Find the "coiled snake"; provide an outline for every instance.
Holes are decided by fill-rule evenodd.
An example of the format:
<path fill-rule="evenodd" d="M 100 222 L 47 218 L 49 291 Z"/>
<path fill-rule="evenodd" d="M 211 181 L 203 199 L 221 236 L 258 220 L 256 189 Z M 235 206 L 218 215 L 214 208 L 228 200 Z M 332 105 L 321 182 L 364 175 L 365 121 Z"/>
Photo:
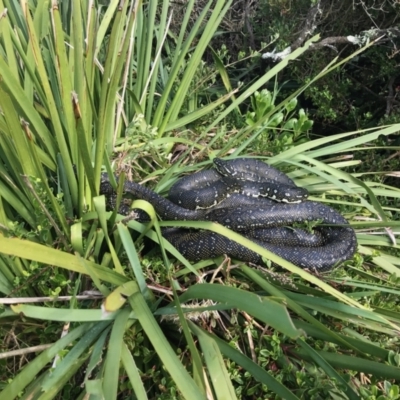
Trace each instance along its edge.
<path fill-rule="evenodd" d="M 297 187 L 292 180 L 283 173 L 260 161 L 247 158 L 239 158 L 229 161 L 214 159 L 215 169 L 201 171 L 180 179 L 170 190 L 169 200 L 135 182 L 124 182 L 124 199 L 144 199 L 151 203 L 162 220 L 198 220 L 218 222 L 250 239 L 276 254 L 300 267 L 325 271 L 353 256 L 357 247 L 357 243 L 354 231 L 351 227 L 333 225 L 347 225 L 346 219 L 333 209 L 320 203 L 306 200 L 308 195 L 305 189 Z M 173 228 L 164 228 L 163 235 L 188 259 L 194 261 L 216 257 L 225 254 L 239 260 L 261 264 L 262 260 L 261 256 L 242 245 L 214 232 Z M 110 208 L 115 207 L 115 194 L 107 175 L 103 174 L 100 191 L 106 195 Z M 315 226 L 312 233 L 291 225 L 317 221 L 331 226 Z M 128 214 L 131 210 L 124 204 L 118 211 L 123 214 Z"/>

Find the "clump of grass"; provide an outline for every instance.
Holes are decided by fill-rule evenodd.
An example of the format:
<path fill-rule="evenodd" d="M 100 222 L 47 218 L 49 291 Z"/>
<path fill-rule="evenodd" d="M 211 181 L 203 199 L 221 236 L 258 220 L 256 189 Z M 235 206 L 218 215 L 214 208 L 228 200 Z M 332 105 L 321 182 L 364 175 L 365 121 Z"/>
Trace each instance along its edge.
<path fill-rule="evenodd" d="M 91 2 L 15 2 L 0 0 L 0 52 L 0 134 L 0 290 L 3 297 L 2 330 L 7 337 L 2 348 L 6 371 L 2 375 L 1 398 L 66 398 L 134 396 L 138 398 L 230 398 L 252 396 L 292 399 L 314 397 L 319 389 L 326 396 L 369 397 L 368 391 L 388 396 L 395 393 L 400 361 L 396 350 L 400 319 L 394 297 L 399 295 L 397 247 L 386 233 L 399 227 L 387 214 L 398 209 L 380 204 L 379 197 L 398 199 L 398 190 L 343 171 L 359 162 L 354 155 L 377 138 L 398 132 L 399 124 L 309 141 L 286 143 L 267 162 L 284 169 L 317 200 L 338 206 L 358 230 L 359 254 L 343 268 L 318 277 L 287 262 L 248 241 L 247 246 L 292 273 L 285 281 L 263 270 L 221 260 L 208 260 L 192 265 L 162 238 L 160 227 L 173 224 L 158 220 L 150 204 L 137 204 L 151 214 L 151 228 L 106 211 L 105 197 L 98 195 L 101 170 L 111 171 L 114 151 L 133 164 L 135 177 L 158 182 L 154 189 L 163 193 L 180 174 L 207 166 L 210 156 L 241 155 L 259 150 L 261 136 L 280 132 L 307 133 L 307 118 L 293 106 L 301 88 L 282 103 L 263 106 L 256 92 L 306 49 L 300 48 L 243 91 L 232 89 L 225 69 L 215 53 L 216 69 L 227 90 L 205 101 L 191 85 L 202 64 L 202 56 L 232 1 L 209 1 L 189 30 L 194 1 L 188 1 L 179 36 L 169 41 L 170 2 L 111 1 L 106 10 Z M 174 225 L 211 230 L 243 242 L 239 235 L 210 222 L 178 222 Z M 143 235 L 161 247 L 161 256 L 142 259 L 138 251 Z M 222 142 L 226 129 L 222 124 L 232 116 L 245 122 Z M 176 143 L 185 149 L 182 158 L 171 166 L 169 160 Z M 24 347 L 20 372 L 11 348 Z M 253 93 L 253 107 L 245 117 L 239 109 Z M 331 63 L 314 81 L 343 63 Z M 183 130 L 198 123 L 201 135 Z M 201 274 L 214 268 L 211 281 Z M 219 114 L 211 121 L 205 116 L 218 110 Z M 368 373 L 371 384 L 360 379 Z M 209 313 L 193 319 L 193 313 Z M 189 153 L 196 162 L 188 165 Z M 367 222 L 354 217 L 369 217 Z"/>

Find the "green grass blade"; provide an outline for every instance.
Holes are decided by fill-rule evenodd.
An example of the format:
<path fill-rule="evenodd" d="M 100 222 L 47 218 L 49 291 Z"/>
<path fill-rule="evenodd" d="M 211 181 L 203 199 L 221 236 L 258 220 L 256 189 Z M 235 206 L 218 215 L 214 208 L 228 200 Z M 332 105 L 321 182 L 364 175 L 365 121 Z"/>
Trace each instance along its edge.
<path fill-rule="evenodd" d="M 130 311 L 127 309 L 123 309 L 118 315 L 113 326 L 110 338 L 104 369 L 103 392 L 106 399 L 116 399 L 117 395 L 119 379 L 119 369 L 124 335 Z"/>
<path fill-rule="evenodd" d="M 62 350 L 81 337 L 86 332 L 93 328 L 94 324 L 84 324 L 76 328 L 59 340 L 51 347 L 43 352 L 23 368 L 21 372 L 0 392 L 0 398 L 2 399 L 13 400 L 20 394 L 29 383 L 31 383 L 39 371 L 52 361 L 55 356 Z"/>
<path fill-rule="evenodd" d="M 245 100 L 269 81 L 282 70 L 286 67 L 289 61 L 293 60 L 297 58 L 306 51 L 313 41 L 319 40 L 317 36 L 307 41 L 304 46 L 297 49 L 276 65 L 272 68 L 265 74 L 248 88 L 228 107 L 208 126 L 206 130 L 209 131 L 214 127 L 221 121 L 231 112 L 235 109 Z M 211 146 L 215 141 L 219 139 L 219 135 L 216 136 L 210 143 Z"/>
<path fill-rule="evenodd" d="M 90 355 L 90 359 L 87 366 L 85 373 L 85 385 L 95 371 L 96 367 L 102 363 L 103 356 L 103 352 L 105 347 L 106 341 L 108 339 L 109 333 L 112 327 L 110 323 L 109 325 L 101 334 L 94 344 L 93 349 Z"/>
<path fill-rule="evenodd" d="M 106 10 L 102 19 L 96 35 L 96 46 L 94 56 L 97 57 L 106 34 L 115 15 L 115 11 L 117 8 L 120 2 L 119 0 L 111 0 L 108 4 Z"/>
<path fill-rule="evenodd" d="M 190 59 L 189 63 L 186 69 L 177 91 L 165 116 L 159 126 L 159 135 L 161 136 L 163 133 L 167 124 L 176 120 L 189 89 L 191 83 L 202 56 L 211 39 L 223 17 L 229 8 L 233 0 L 224 1 L 226 0 L 217 0 L 213 7 L 213 11 L 204 29 L 202 37 L 199 39 L 194 52 Z"/>
<path fill-rule="evenodd" d="M 121 357 L 123 365 L 128 376 L 133 389 L 136 396 L 137 400 L 148 400 L 147 394 L 137 367 L 134 361 L 132 354 L 127 347 L 124 342 L 122 345 L 122 357 Z"/>
<path fill-rule="evenodd" d="M 126 226 L 125 226 L 118 222 L 117 227 L 122 243 L 125 249 L 127 255 L 136 280 L 139 287 L 140 291 L 148 302 L 154 302 L 155 300 L 152 292 L 148 289 L 142 267 L 137 253 L 130 233 Z"/>
<path fill-rule="evenodd" d="M 356 394 L 352 388 L 342 377 L 329 363 L 320 353 L 316 351 L 305 342 L 302 338 L 298 338 L 296 342 L 304 351 L 308 353 L 309 357 L 311 357 L 313 361 L 323 369 L 326 373 L 328 377 L 333 378 L 339 383 L 350 400 L 359 400 L 359 396 Z"/>
<path fill-rule="evenodd" d="M 167 104 L 170 99 L 174 83 L 184 63 L 184 59 L 188 54 L 190 46 L 195 38 L 208 11 L 213 1 L 209 1 L 203 8 L 192 28 L 184 43 L 176 52 L 167 81 L 153 118 L 152 125 L 157 126 L 160 128 L 162 123 L 166 124 L 170 122 L 168 118 L 164 115 L 167 107 Z M 186 19 L 190 17 L 190 12 L 193 2 L 188 3 L 187 13 L 185 13 L 184 22 L 185 24 Z M 159 131 L 159 137 L 163 136 L 163 130 Z M 179 40 L 178 45 L 182 42 Z"/>
<path fill-rule="evenodd" d="M 42 390 L 46 392 L 53 388 L 57 383 L 67 372 L 79 359 L 82 355 L 108 326 L 110 322 L 104 321 L 106 322 L 100 322 L 96 324 L 90 329 L 84 333 L 84 334 L 63 359 L 57 364 L 55 369 L 45 378 L 42 384 Z M 81 360 L 82 362 L 85 360 Z"/>
<path fill-rule="evenodd" d="M 234 389 L 231 382 L 218 346 L 217 345 L 214 340 L 204 333 L 199 329 L 196 333 L 198 337 L 210 378 L 213 385 L 217 400 L 218 399 L 237 399 Z"/>
<path fill-rule="evenodd" d="M 258 381 L 269 387 L 272 391 L 285 400 L 299 400 L 299 398 L 295 395 L 281 383 L 264 369 L 255 363 L 249 358 L 231 346 L 223 340 L 214 335 L 213 334 L 212 339 L 218 346 L 221 352 L 227 357 L 242 367 L 247 371 Z M 194 333 L 202 332 L 206 335 L 211 335 L 203 331 L 193 323 L 189 324 Z"/>
<path fill-rule="evenodd" d="M 31 129 L 34 129 L 35 134 L 45 147 L 49 156 L 53 162 L 55 161 L 56 151 L 56 143 L 49 130 L 42 120 L 29 99 L 27 98 L 18 81 L 16 80 L 8 66 L 1 56 L 0 58 L 0 73 L 2 77 L 2 88 L 6 87 L 10 96 L 18 106 L 18 108 L 24 116 L 26 121 L 30 122 L 32 126 Z M 0 106 L 2 103 L 0 97 Z"/>
<path fill-rule="evenodd" d="M 145 90 L 142 94 L 147 96 L 146 116 L 146 120 L 149 125 L 151 121 L 151 117 L 154 112 L 154 102 L 157 97 L 156 87 L 159 81 L 159 77 L 158 74 L 162 74 L 163 65 L 161 60 L 161 56 L 164 45 L 169 29 L 170 21 L 171 23 L 172 13 L 169 18 L 167 16 L 170 4 L 169 0 L 163 0 L 161 13 L 158 13 L 159 23 L 156 31 L 154 32 L 157 38 L 157 42 L 155 52 L 156 52 L 156 56 L 153 62 L 152 70 L 150 79 L 150 83 L 148 92 L 147 94 Z M 185 28 L 181 27 L 181 32 Z"/>
<path fill-rule="evenodd" d="M 178 296 L 176 289 L 179 285 L 178 281 L 173 281 L 171 278 L 171 286 L 173 290 L 175 302 L 175 307 L 178 315 L 182 330 L 188 346 L 191 356 L 193 367 L 193 376 L 194 380 L 198 386 L 200 391 L 205 395 L 206 389 L 205 390 L 204 373 L 203 368 L 199 352 L 198 352 L 193 338 L 189 329 L 188 323 L 185 317 L 181 306 L 179 301 Z"/>
<path fill-rule="evenodd" d="M 156 13 L 158 5 L 158 2 L 148 2 L 145 22 L 142 26 L 140 45 L 142 51 L 138 55 L 137 63 L 140 67 L 137 72 L 138 75 L 136 83 L 135 92 L 140 101 L 140 105 L 144 112 L 146 111 L 146 103 L 145 96 L 146 98 L 148 75 L 151 68 L 150 62 L 151 62 L 153 48 L 152 44 L 155 25 Z"/>
<path fill-rule="evenodd" d="M 83 274 L 88 274 L 87 270 L 84 268 L 89 268 L 101 279 L 114 284 L 119 285 L 124 283 L 128 280 L 121 275 L 107 268 L 101 266 L 91 261 L 82 259 L 78 256 L 70 254 L 42 245 L 26 240 L 15 238 L 8 238 L 0 234 L 0 253 L 19 257 L 39 262 L 45 264 L 57 266 L 65 269 Z"/>
<path fill-rule="evenodd" d="M 242 264 L 241 269 L 246 275 L 249 278 L 258 285 L 270 295 L 277 297 L 284 298 L 288 308 L 295 312 L 304 319 L 312 324 L 318 331 L 322 332 L 330 337 L 333 341 L 340 342 L 340 344 L 352 349 L 352 350 L 359 351 L 358 348 L 349 343 L 345 338 L 341 337 L 333 331 L 328 328 L 314 317 L 304 308 L 295 301 L 292 300 L 290 296 L 283 291 L 279 290 L 267 281 L 260 276 L 254 269 L 248 267 Z"/>
<path fill-rule="evenodd" d="M 20 313 L 24 314 L 28 317 L 40 320 L 67 322 L 90 322 L 115 319 L 117 313 L 111 313 L 105 314 L 102 310 L 68 309 L 34 306 L 23 304 L 18 304 L 14 305 L 11 305 L 11 310 L 17 315 Z"/>
<path fill-rule="evenodd" d="M 125 304 L 129 296 L 133 295 L 137 288 L 137 283 L 134 281 L 130 281 L 118 287 L 108 294 L 101 307 L 105 314 L 114 313 L 122 308 Z"/>
<path fill-rule="evenodd" d="M 381 377 L 387 379 L 391 379 L 398 380 L 400 375 L 400 368 L 390 365 L 369 360 L 364 358 L 360 358 L 336 353 L 332 353 L 324 351 L 318 351 L 318 354 L 333 366 L 337 368 L 362 372 L 366 374 L 370 374 L 377 377 Z M 304 351 L 297 351 L 293 353 L 299 357 L 310 361 L 312 360 L 312 356 Z"/>
<path fill-rule="evenodd" d="M 84 18 L 83 3 L 78 0 L 73 0 L 73 4 L 70 24 L 72 25 L 71 39 L 73 48 L 70 52 L 70 62 L 64 66 L 69 70 L 64 72 L 71 76 L 71 82 L 77 94 L 78 99 L 81 104 L 82 109 L 81 114 L 86 115 L 86 109 L 88 108 L 88 104 L 86 94 L 85 69 L 86 71 L 84 57 L 85 53 L 85 39 L 83 29 L 84 24 L 83 19 Z M 73 158 L 77 161 L 79 143 L 76 143 L 77 138 L 75 137 L 71 146 L 75 153 Z M 86 129 L 87 126 L 84 120 L 84 126 Z M 66 94 L 72 95 L 72 91 Z M 73 114 L 69 117 L 72 118 Z M 62 87 L 66 89 L 68 87 Z"/>
<path fill-rule="evenodd" d="M 8 94 L 0 87 L 1 108 L 4 115 L 5 121 L 7 128 L 7 135 L 14 143 L 14 149 L 8 149 L 16 151 L 16 157 L 15 161 L 19 161 L 13 165 L 14 171 L 32 176 L 38 176 L 38 173 L 35 164 L 32 159 L 30 152 L 30 147 L 27 142 L 33 138 L 27 138 L 23 130 L 14 106 Z M 22 184 L 22 180 L 17 172 L 16 177 Z"/>
<path fill-rule="evenodd" d="M 7 15 L 2 15 L 0 22 L 0 35 L 2 38 L 4 44 L 4 48 L 6 53 L 6 58 L 11 71 L 14 75 L 16 80 L 18 77 L 18 72 L 19 70 L 17 61 L 15 55 L 12 41 L 11 37 L 12 27 L 10 23 L 9 19 Z M 0 9 L 3 14 L 5 8 L 2 0 L 0 0 Z"/>
<path fill-rule="evenodd" d="M 369 354 L 375 357 L 378 357 L 384 360 L 388 359 L 389 355 L 389 351 L 382 348 L 377 345 L 370 342 L 364 337 L 361 340 L 342 334 L 347 332 L 347 330 L 343 328 L 342 333 L 333 335 L 328 332 L 327 334 L 317 327 L 312 324 L 305 322 L 305 321 L 293 319 L 293 321 L 296 327 L 303 330 L 308 335 L 326 342 L 332 342 L 338 344 L 342 344 L 341 339 L 340 341 L 336 340 L 336 335 L 352 345 L 354 349 L 356 348 L 364 354 Z"/>
<path fill-rule="evenodd" d="M 115 106 L 117 99 L 117 91 L 121 77 L 132 31 L 136 16 L 135 12 L 131 9 L 127 12 L 128 2 L 124 2 L 121 10 L 118 10 L 111 35 L 103 81 L 100 106 L 99 115 L 99 128 L 97 136 L 95 159 L 95 178 L 100 177 L 101 168 L 104 154 L 110 154 L 112 150 L 114 137 L 113 138 L 115 117 Z M 125 30 L 123 32 L 124 25 L 122 15 L 128 14 Z M 119 37 L 123 37 L 122 44 L 117 41 Z M 96 182 L 96 189 L 99 189 L 99 179 Z"/>
<path fill-rule="evenodd" d="M 104 233 L 104 237 L 107 243 L 109 251 L 110 251 L 114 265 L 115 270 L 121 275 L 124 275 L 124 271 L 117 253 L 112 242 L 107 229 L 106 211 L 105 196 L 103 195 L 94 198 L 93 200 L 94 206 L 97 212 L 99 217 L 99 221 Z"/>
<path fill-rule="evenodd" d="M 119 48 L 119 44 L 118 40 L 122 35 L 121 31 L 124 25 L 123 21 L 122 12 L 126 13 L 127 3 L 129 2 L 125 2 L 123 8 L 118 9 L 114 17 L 114 21 L 109 39 L 107 50 L 107 54 L 99 96 L 100 96 L 98 110 L 98 126 L 96 138 L 96 148 L 94 164 L 95 171 L 95 175 L 97 179 L 96 184 L 96 192 L 98 192 L 99 185 L 98 178 L 100 175 L 104 154 L 111 154 L 112 149 L 109 132 L 114 131 L 111 123 L 113 119 L 109 114 L 113 112 L 116 99 L 116 91 L 111 92 L 110 83 L 113 76 L 115 65 L 115 58 Z"/>
<path fill-rule="evenodd" d="M 36 67 L 46 98 L 46 104 L 50 115 L 52 127 L 57 141 L 58 149 L 62 156 L 66 173 L 70 187 L 72 188 L 71 193 L 74 204 L 77 205 L 77 186 L 72 164 L 72 160 L 69 152 L 69 148 L 65 139 L 64 134 L 56 101 L 54 97 L 54 93 L 50 85 L 49 78 L 40 47 L 37 35 L 28 8 L 25 8 L 25 16 L 28 28 L 29 37 L 33 52 L 35 56 Z"/>
<path fill-rule="evenodd" d="M 213 48 L 210 48 L 211 51 L 213 56 L 214 62 L 218 71 L 220 75 L 226 90 L 228 93 L 233 91 L 232 85 L 231 85 L 228 73 L 221 59 L 217 53 Z M 235 100 L 234 96 L 232 100 Z M 238 112 L 240 113 L 240 111 L 238 108 Z"/>
<path fill-rule="evenodd" d="M 139 223 L 135 221 L 129 221 L 127 225 L 134 230 L 144 235 L 149 238 L 156 243 L 160 245 L 160 239 L 157 233 L 150 229 L 144 224 Z M 198 275 L 198 273 L 193 267 L 190 262 L 183 257 L 166 239 L 162 238 L 163 248 L 168 251 L 171 255 L 181 262 L 187 269 L 196 275 Z M 122 217 L 118 217 L 119 220 L 123 219 Z"/>
<path fill-rule="evenodd" d="M 162 226 L 173 226 L 188 227 L 198 229 L 206 229 L 220 234 L 245 246 L 271 261 L 300 276 L 304 279 L 316 285 L 326 292 L 346 303 L 362 309 L 365 309 L 362 305 L 325 283 L 306 271 L 292 264 L 272 253 L 250 240 L 245 238 L 237 233 L 230 230 L 220 225 L 209 222 L 203 222 L 193 221 L 189 222 L 181 221 L 177 222 L 173 221 L 166 221 L 159 224 Z"/>
<path fill-rule="evenodd" d="M 53 36 L 55 44 L 55 56 L 58 62 L 54 65 L 56 71 L 62 104 L 63 118 L 66 128 L 66 133 L 68 138 L 68 142 L 71 150 L 71 156 L 73 164 L 77 164 L 78 160 L 76 151 L 78 148 L 76 141 L 77 137 L 75 126 L 74 114 L 72 106 L 72 98 L 73 88 L 71 80 L 71 72 L 69 66 L 65 43 L 64 33 L 58 7 L 51 7 L 50 13 L 51 12 L 53 31 Z M 76 73 L 78 73 L 81 68 L 76 68 Z M 77 44 L 75 42 L 74 48 L 75 50 Z M 80 86 L 76 86 L 79 90 Z"/>
<path fill-rule="evenodd" d="M 200 399 L 204 400 L 204 396 L 200 393 L 198 388 L 176 355 L 171 346 L 165 337 L 147 305 L 143 296 L 138 292 L 129 298 L 132 309 L 134 309 L 137 317 L 144 330 L 166 369 L 170 374 L 184 398 L 192 400 Z"/>
<path fill-rule="evenodd" d="M 372 128 L 373 132 L 367 133 L 367 132 L 372 129 L 333 135 L 314 140 L 301 144 L 269 158 L 269 162 L 274 165 L 275 164 L 282 159 L 290 159 L 296 155 L 307 152 L 307 156 L 314 159 L 327 156 L 347 151 L 351 151 L 354 147 L 361 146 L 366 143 L 372 142 L 382 135 L 385 136 L 394 134 L 400 130 L 400 123 L 386 127 L 378 128 Z"/>
<path fill-rule="evenodd" d="M 84 356 L 75 361 L 75 362 L 71 364 L 69 368 L 65 370 L 65 373 L 61 375 L 57 381 L 53 383 L 52 387 L 44 393 L 42 393 L 38 398 L 37 396 L 37 400 L 51 400 L 55 398 L 59 392 L 63 390 L 68 383 L 77 373 L 83 366 L 86 361 L 86 357 Z M 27 399 L 31 399 L 28 394 Z"/>
<path fill-rule="evenodd" d="M 198 284 L 188 288 L 188 289 L 179 299 L 183 303 L 193 299 L 208 299 L 222 303 L 227 305 L 231 308 L 237 308 L 244 311 L 267 324 L 273 327 L 291 338 L 297 338 L 300 332 L 294 326 L 292 322 L 285 306 L 271 298 L 258 296 L 253 293 L 231 287 L 213 284 Z"/>
<path fill-rule="evenodd" d="M 174 121 L 167 124 L 165 131 L 168 132 L 177 129 L 182 128 L 212 112 L 215 109 L 232 97 L 234 98 L 234 94 L 239 90 L 237 88 L 229 93 L 221 97 L 217 100 L 206 105 L 205 106 L 187 114 L 179 118 Z M 169 138 L 172 139 L 177 139 L 175 138 Z"/>
<path fill-rule="evenodd" d="M 368 321 L 372 321 L 382 323 L 383 325 L 387 325 L 387 319 L 382 317 L 378 313 L 371 310 L 361 310 L 345 304 L 338 303 L 329 299 L 318 298 L 296 293 L 287 293 L 287 296 L 307 309 L 312 309 L 327 315 L 333 315 L 340 316 L 344 319 L 348 318 L 350 322 L 356 318 L 362 319 L 365 324 L 368 325 Z"/>

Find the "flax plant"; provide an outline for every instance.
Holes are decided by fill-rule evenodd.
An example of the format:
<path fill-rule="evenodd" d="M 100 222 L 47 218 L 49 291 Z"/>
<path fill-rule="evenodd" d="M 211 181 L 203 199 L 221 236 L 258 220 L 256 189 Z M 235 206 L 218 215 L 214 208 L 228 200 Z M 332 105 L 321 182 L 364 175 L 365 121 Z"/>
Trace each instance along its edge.
<path fill-rule="evenodd" d="M 346 267 L 369 279 L 368 283 L 335 271 L 323 278 L 295 266 L 222 226 L 209 222 L 160 222 L 151 204 L 140 200 L 133 204 L 149 213 L 152 222 L 144 225 L 106 210 L 106 199 L 99 192 L 102 170 L 111 173 L 118 163 L 114 153 L 128 157 L 134 167 L 134 176 L 158 182 L 154 189 L 163 194 L 179 175 L 209 165 L 212 156 L 243 156 L 306 87 L 301 88 L 282 103 L 259 115 L 251 126 L 241 128 L 221 145 L 223 121 L 232 113 L 240 114 L 240 106 L 310 46 L 312 39 L 246 88 L 231 88 L 228 71 L 213 52 L 226 92 L 204 104 L 191 86 L 207 49 L 233 0 L 212 0 L 193 18 L 196 1 L 188 0 L 178 36 L 170 30 L 174 12 L 169 1 L 110 1 L 106 7 L 93 0 L 62 2 L 38 0 L 0 0 L 0 289 L 4 327 L 18 326 L 22 334 L 28 324 L 47 323 L 57 327 L 57 337 L 42 351 L 29 356 L 19 373 L 2 374 L 0 399 L 105 398 L 158 398 L 162 382 L 169 398 L 202 399 L 242 399 L 233 378 L 232 363 L 277 396 L 288 400 L 303 398 L 295 383 L 304 365 L 313 366 L 319 375 L 332 380 L 332 398 L 359 399 L 357 372 L 393 382 L 400 376 L 400 361 L 396 351 L 400 314 L 389 308 L 372 305 L 374 294 L 400 295 L 398 280 L 400 260 L 394 233 L 400 224 L 389 216 L 400 211 L 394 206 L 381 206 L 380 195 L 396 203 L 400 191 L 362 176 L 345 172 L 358 160 L 344 161 L 339 155 L 354 155 L 379 136 L 397 133 L 400 125 L 379 128 L 366 132 L 354 132 L 306 142 L 268 158 L 269 163 L 288 170 L 297 183 L 310 191 L 312 198 L 341 208 L 355 228 L 365 228 L 358 236 L 359 253 Z M 219 267 L 221 260 L 206 260 L 193 265 L 162 237 L 163 226 L 179 226 L 211 230 L 240 242 L 291 273 L 292 282 L 276 279 L 241 262 L 233 273 Z M 284 336 L 292 348 L 287 354 L 280 352 L 276 360 L 292 379 L 292 386 L 281 382 L 250 353 L 255 347 L 244 339 L 230 344 L 229 336 L 235 315 L 242 324 L 245 317 L 262 341 L 268 329 Z M 162 265 L 163 285 L 150 285 L 145 262 L 138 252 L 144 236 L 161 248 L 161 261 L 153 261 L 153 265 Z M 179 142 L 199 160 L 191 165 L 169 162 L 173 146 Z M 191 136 L 175 134 L 219 109 L 219 115 L 205 127 L 200 135 Z M 217 267 L 234 280 L 205 282 L 201 275 L 205 269 Z M 369 339 L 369 335 L 382 334 L 391 339 L 383 346 Z M 333 61 L 314 81 L 348 60 Z M 379 276 L 360 268 L 365 258 L 367 266 L 381 271 Z M 353 221 L 355 215 L 368 215 L 369 221 Z M 16 354 L 4 350 L 0 357 L 8 360 Z M 68 301 L 69 307 L 62 307 L 62 300 Z M 217 328 L 209 321 L 215 317 Z M 352 375 L 342 373 L 349 368 Z"/>

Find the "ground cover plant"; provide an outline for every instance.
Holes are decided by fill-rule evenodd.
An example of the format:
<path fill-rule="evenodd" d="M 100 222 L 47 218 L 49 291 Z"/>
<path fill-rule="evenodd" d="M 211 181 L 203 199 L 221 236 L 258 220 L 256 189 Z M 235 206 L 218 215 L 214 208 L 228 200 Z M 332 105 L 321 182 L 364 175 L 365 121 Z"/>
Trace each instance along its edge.
<path fill-rule="evenodd" d="M 201 59 L 232 1 L 209 1 L 192 25 L 188 25 L 195 2 L 187 1 L 179 35 L 170 34 L 170 2 L 110 1 L 107 7 L 92 1 L 57 2 L 0 0 L 0 274 L 1 310 L 0 399 L 104 398 L 173 399 L 281 398 L 286 399 L 399 399 L 400 357 L 397 350 L 400 319 L 398 298 L 400 258 L 395 238 L 398 221 L 400 191 L 377 179 L 392 171 L 347 172 L 362 163 L 358 152 L 373 151 L 375 140 L 398 133 L 400 123 L 313 140 L 307 138 L 313 124 L 304 110 L 298 108 L 296 99 L 306 85 L 278 103 L 277 90 L 265 91 L 264 86 L 311 45 L 313 38 L 247 87 L 232 87 L 220 52 L 214 49 L 214 66 L 206 65 Z M 134 204 L 151 214 L 151 223 L 144 225 L 107 210 L 105 197 L 99 194 L 101 172 L 114 170 L 163 194 L 182 174 L 210 166 L 213 157 L 254 155 L 286 172 L 315 199 L 337 208 L 357 228 L 358 254 L 344 266 L 319 276 L 293 265 L 249 241 L 248 246 L 269 260 L 263 267 L 222 259 L 189 263 L 163 239 L 159 228 L 173 223 L 158 220 L 151 205 L 142 201 Z M 174 222 L 178 225 L 212 230 L 235 240 L 244 240 L 232 231 L 211 222 Z M 335 60 L 313 77 L 308 85 L 343 65 L 347 60 Z M 162 252 L 142 253 L 145 236 Z M 215 81 L 222 82 L 223 91 L 211 91 Z"/>
<path fill-rule="evenodd" d="M 400 31 L 397 23 L 400 13 L 400 5 L 397 1 L 389 0 L 378 1 L 372 0 L 355 1 L 339 0 L 314 0 L 283 1 L 255 0 L 248 2 L 235 0 L 223 21 L 223 27 L 229 27 L 224 34 L 214 40 L 213 45 L 217 47 L 215 41 L 225 48 L 230 60 L 228 67 L 231 81 L 250 81 L 262 74 L 283 57 L 289 49 L 293 50 L 303 45 L 306 40 L 318 33 L 320 37 L 296 62 L 289 64 L 279 76 L 281 90 L 280 95 L 284 96 L 303 85 L 315 73 L 324 67 L 328 61 L 337 56 L 342 57 L 348 56 L 362 43 L 374 41 L 374 45 L 322 79 L 307 88 L 299 99 L 303 107 L 307 108 L 314 121 L 313 133 L 321 132 L 325 135 L 329 133 L 341 133 L 350 130 L 366 128 L 398 121 L 398 87 L 400 83 L 397 72 Z M 199 0 L 195 5 L 201 10 L 203 0 Z M 175 16 L 172 26 L 180 20 Z M 269 82 L 269 87 L 273 87 L 273 83 Z"/>

